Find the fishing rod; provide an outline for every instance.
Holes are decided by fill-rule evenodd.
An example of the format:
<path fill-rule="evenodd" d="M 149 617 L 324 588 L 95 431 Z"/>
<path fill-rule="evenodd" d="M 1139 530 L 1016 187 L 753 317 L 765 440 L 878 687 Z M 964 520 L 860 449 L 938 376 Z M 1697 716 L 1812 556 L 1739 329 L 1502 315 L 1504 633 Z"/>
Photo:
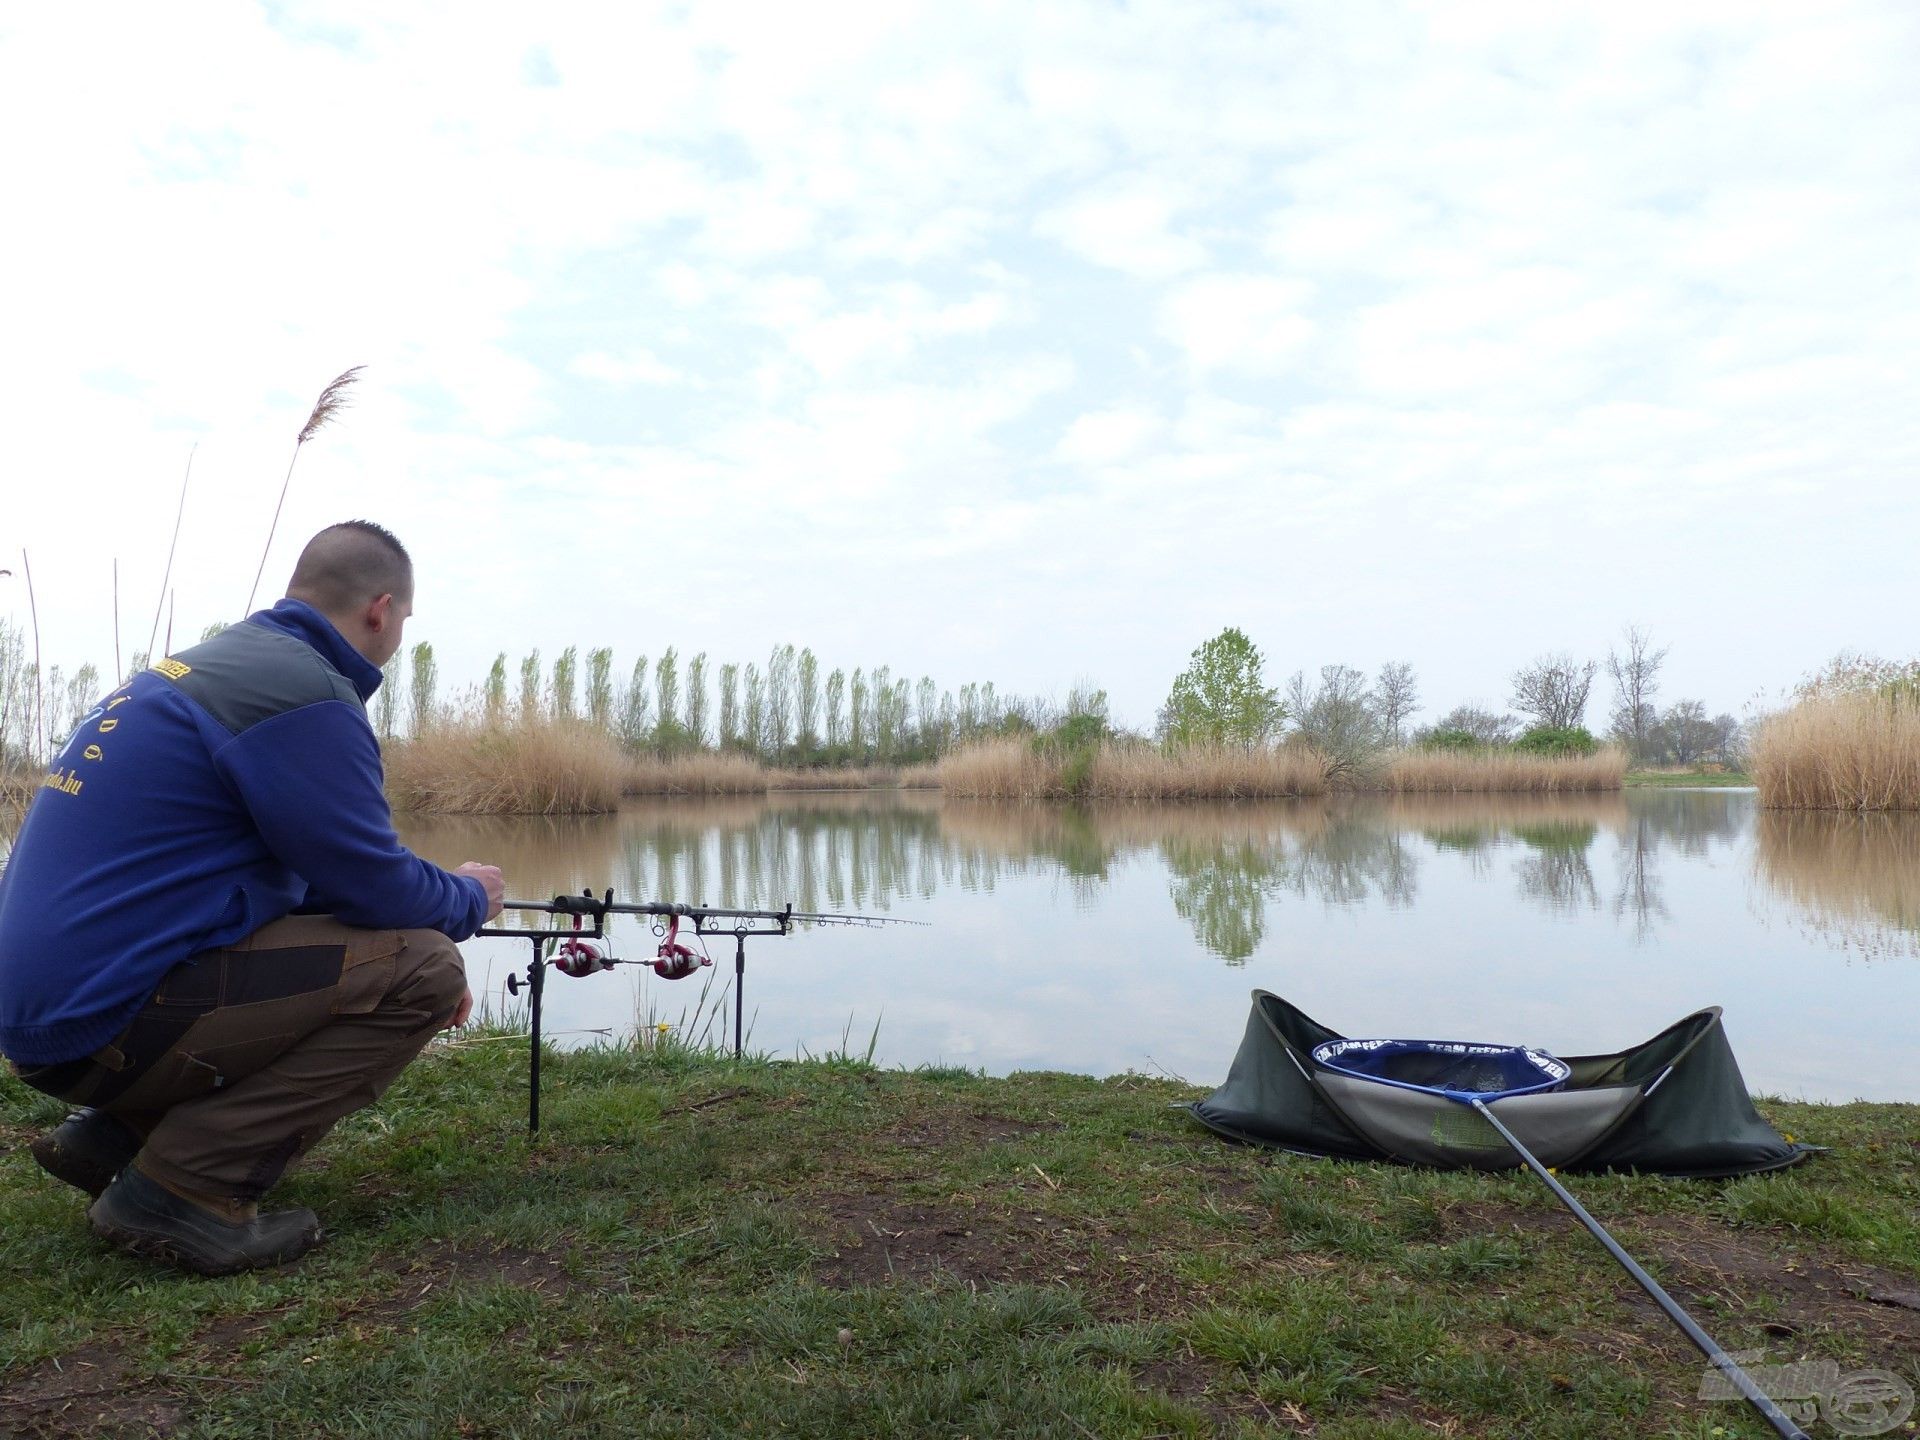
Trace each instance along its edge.
<path fill-rule="evenodd" d="M 796 926 L 833 925 L 872 927 L 888 924 L 924 925 L 929 922 L 853 913 L 795 911 L 790 904 L 779 910 L 731 908 L 660 901 L 617 902 L 610 887 L 599 894 L 559 895 L 548 901 L 504 900 L 501 912 L 520 911 L 553 917 L 545 926 L 486 925 L 476 935 L 526 939 L 533 950 L 524 980 L 517 972 L 509 975 L 506 989 L 517 997 L 525 989 L 530 1009 L 529 1135 L 539 1132 L 542 1005 L 547 967 L 576 979 L 627 964 L 650 966 L 661 979 L 683 979 L 714 963 L 703 942 L 698 951 L 679 941 L 683 921 L 689 923 L 694 938 L 731 938 L 734 942 L 734 1058 L 741 1059 L 743 1043 L 745 947 L 749 938 L 792 935 Z M 613 955 L 607 920 L 620 913 L 652 917 L 652 933 L 660 939 L 653 956 L 629 960 Z"/>
<path fill-rule="evenodd" d="M 1606 1248 L 1611 1256 L 1641 1287 L 1780 1436 L 1788 1440 L 1810 1440 L 1807 1434 L 1692 1318 L 1651 1275 L 1647 1273 L 1609 1233 L 1497 1117 L 1481 1095 L 1447 1091 L 1449 1099 L 1465 1100 L 1491 1125 L 1534 1174 L 1545 1183 L 1568 1210 Z"/>

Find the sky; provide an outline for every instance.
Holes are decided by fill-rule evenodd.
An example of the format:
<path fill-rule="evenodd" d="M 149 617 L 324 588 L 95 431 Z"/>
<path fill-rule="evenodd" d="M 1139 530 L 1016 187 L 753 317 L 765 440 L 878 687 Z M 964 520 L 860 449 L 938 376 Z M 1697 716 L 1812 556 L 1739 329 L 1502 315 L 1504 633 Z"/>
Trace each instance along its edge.
<path fill-rule="evenodd" d="M 480 681 L 494 654 L 611 645 L 619 669 L 667 647 L 745 663 L 788 641 L 838 665 L 1058 697 L 1081 680 L 1107 689 L 1118 719 L 1145 728 L 1194 647 L 1229 624 L 1253 637 L 1276 684 L 1296 669 L 1411 661 L 1427 718 L 1464 701 L 1504 708 L 1514 668 L 1548 650 L 1601 659 L 1631 622 L 1669 648 L 1662 695 L 1739 713 L 1845 650 L 1913 657 L 1911 541 L 1920 531 L 1920 7 L 1892 2 L 1371 3 L 439 5 L 10 6 L 0 13 L 0 334 L 0 616 L 27 625 L 26 549 L 48 661 L 113 668 L 116 562 L 122 652 L 146 648 L 188 460 L 192 473 L 173 573 L 175 648 L 243 612 L 297 434 L 325 383 L 363 364 L 352 408 L 298 454 L 256 605 L 277 596 L 307 535 L 356 515 L 391 525 L 416 557 L 416 639 L 433 643 L 445 688 Z"/>

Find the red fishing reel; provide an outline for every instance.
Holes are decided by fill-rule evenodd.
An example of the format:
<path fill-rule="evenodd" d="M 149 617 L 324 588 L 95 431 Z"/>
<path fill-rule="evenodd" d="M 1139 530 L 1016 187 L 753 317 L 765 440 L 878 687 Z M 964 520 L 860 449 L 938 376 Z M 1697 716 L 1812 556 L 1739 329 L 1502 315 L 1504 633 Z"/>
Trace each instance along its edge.
<path fill-rule="evenodd" d="M 613 969 L 615 960 L 596 945 L 583 939 L 567 938 L 556 946 L 551 962 L 557 971 L 572 978 L 581 978 L 600 971 Z"/>
<path fill-rule="evenodd" d="M 711 957 L 694 951 L 676 941 L 680 917 L 676 915 L 671 919 L 652 965 L 654 972 L 662 978 L 673 980 L 688 978 L 700 968 L 712 964 Z"/>

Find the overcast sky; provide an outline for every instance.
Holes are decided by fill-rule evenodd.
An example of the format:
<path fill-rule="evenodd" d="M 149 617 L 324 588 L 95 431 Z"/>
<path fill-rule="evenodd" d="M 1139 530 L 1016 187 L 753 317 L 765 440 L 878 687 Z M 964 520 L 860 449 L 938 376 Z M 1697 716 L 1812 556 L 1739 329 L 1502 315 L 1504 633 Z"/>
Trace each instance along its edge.
<path fill-rule="evenodd" d="M 494 653 L 612 645 L 621 668 L 668 645 L 746 662 L 789 640 L 836 664 L 1060 694 L 1082 676 L 1110 690 L 1120 718 L 1145 726 L 1193 647 L 1227 624 L 1254 637 L 1276 682 L 1296 668 L 1411 660 L 1428 716 L 1464 700 L 1503 705 L 1514 666 L 1549 648 L 1599 658 L 1631 620 L 1672 648 L 1664 693 L 1734 711 L 1848 648 L 1912 657 L 1920 467 L 1920 6 L 1890 3 L 1207 4 L 326 5 L 210 3 L 7 7 L 0 15 L 0 285 L 3 289 L 0 613 L 27 622 L 19 549 L 31 554 L 48 658 L 112 666 L 112 562 L 119 559 L 123 650 L 145 646 L 182 472 L 197 444 L 178 561 L 176 645 L 242 610 L 295 435 L 329 377 L 364 363 L 354 409 L 304 449 L 266 569 L 269 600 L 314 528 L 357 515 L 391 524 L 417 557 L 417 621 L 448 682 L 479 681 Z"/>

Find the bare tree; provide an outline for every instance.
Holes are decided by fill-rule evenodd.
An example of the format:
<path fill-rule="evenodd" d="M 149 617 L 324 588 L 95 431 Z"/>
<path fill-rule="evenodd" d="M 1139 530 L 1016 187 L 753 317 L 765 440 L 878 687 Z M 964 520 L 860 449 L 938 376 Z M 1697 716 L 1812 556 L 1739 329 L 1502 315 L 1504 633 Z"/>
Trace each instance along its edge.
<path fill-rule="evenodd" d="M 1659 715 L 1653 702 L 1659 691 L 1658 676 L 1668 652 L 1666 648 L 1653 649 L 1649 632 L 1635 624 L 1624 630 L 1625 652 L 1609 651 L 1606 665 L 1615 687 L 1616 700 L 1610 719 L 1611 736 L 1625 745 L 1636 762 L 1648 759 Z"/>
<path fill-rule="evenodd" d="M 1380 733 L 1370 706 L 1365 673 L 1337 663 L 1322 667 L 1318 684 L 1309 684 L 1302 671 L 1294 674 L 1287 685 L 1285 708 L 1299 735 L 1327 757 L 1329 775 L 1351 772 L 1378 748 Z"/>
<path fill-rule="evenodd" d="M 1575 728 L 1583 725 L 1592 681 L 1598 669 L 1596 662 L 1576 662 L 1566 651 L 1540 656 L 1512 676 L 1513 693 L 1509 703 L 1522 713 L 1533 717 L 1536 725 L 1557 728 Z"/>
<path fill-rule="evenodd" d="M 1371 696 L 1371 703 L 1383 743 L 1396 747 L 1403 742 L 1403 728 L 1406 721 L 1420 708 L 1415 674 L 1410 662 L 1389 662 L 1382 665 Z"/>
<path fill-rule="evenodd" d="M 1658 729 L 1666 755 L 1675 765 L 1690 766 L 1700 760 L 1707 751 L 1718 743 L 1721 737 L 1708 716 L 1704 702 L 1692 699 L 1682 699 L 1671 706 L 1660 719 Z"/>

